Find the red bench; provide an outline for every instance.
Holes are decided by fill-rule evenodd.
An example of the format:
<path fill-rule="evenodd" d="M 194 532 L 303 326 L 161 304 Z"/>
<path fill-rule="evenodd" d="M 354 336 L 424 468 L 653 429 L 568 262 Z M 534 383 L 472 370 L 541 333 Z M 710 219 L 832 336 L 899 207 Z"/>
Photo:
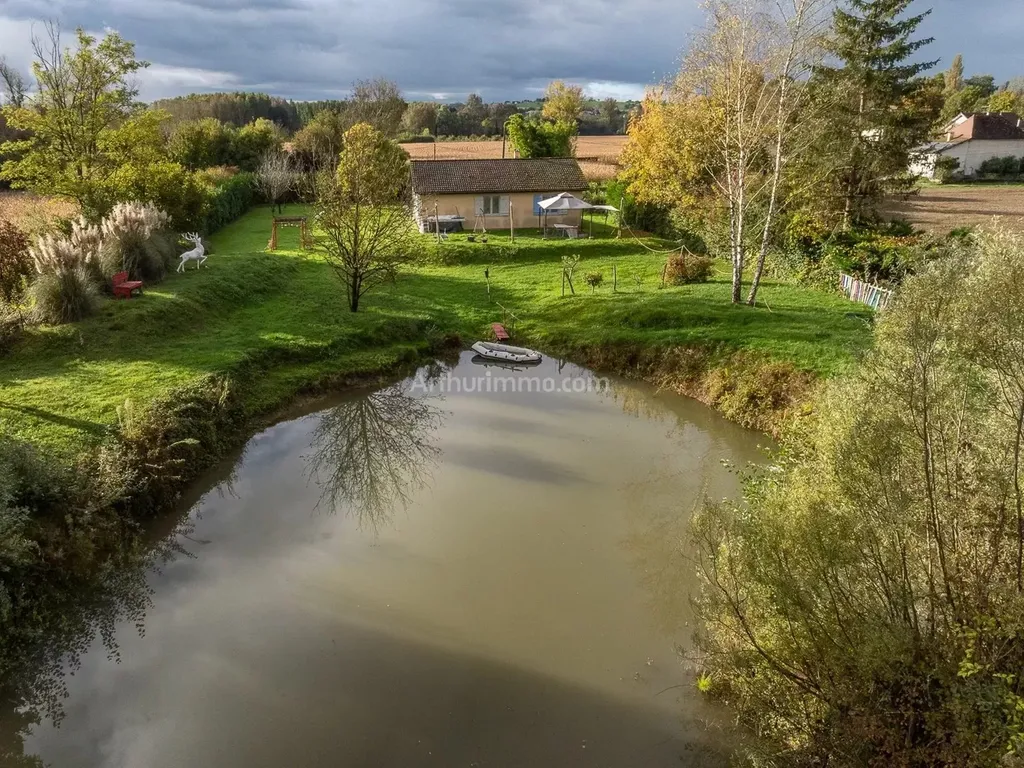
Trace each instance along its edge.
<path fill-rule="evenodd" d="M 143 285 L 143 281 L 134 281 L 128 280 L 128 272 L 124 271 L 116 274 L 112 276 L 113 292 L 115 297 L 123 297 L 127 299 L 131 298 L 133 292 L 137 291 L 141 294 Z"/>
<path fill-rule="evenodd" d="M 501 323 L 493 323 L 491 326 L 495 337 L 497 341 L 506 341 L 510 339 L 510 335 Z"/>

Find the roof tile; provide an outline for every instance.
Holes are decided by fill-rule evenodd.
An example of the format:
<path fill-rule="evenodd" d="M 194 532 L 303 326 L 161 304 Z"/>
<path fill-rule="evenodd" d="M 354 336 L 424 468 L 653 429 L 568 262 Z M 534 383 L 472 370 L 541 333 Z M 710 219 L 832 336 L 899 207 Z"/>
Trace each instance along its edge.
<path fill-rule="evenodd" d="M 411 165 L 412 187 L 417 194 L 441 194 L 580 191 L 587 189 L 587 183 L 575 158 L 511 158 L 506 159 L 438 160 L 412 160 Z"/>

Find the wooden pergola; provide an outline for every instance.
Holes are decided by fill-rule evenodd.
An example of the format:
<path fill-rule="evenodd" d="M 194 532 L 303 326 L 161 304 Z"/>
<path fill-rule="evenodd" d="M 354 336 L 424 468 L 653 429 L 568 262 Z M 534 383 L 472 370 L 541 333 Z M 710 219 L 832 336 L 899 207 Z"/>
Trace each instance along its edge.
<path fill-rule="evenodd" d="M 278 227 L 300 227 L 300 240 L 302 248 L 310 248 L 312 244 L 308 229 L 307 217 L 282 217 L 274 216 L 273 220 L 271 237 L 268 243 L 268 250 L 273 251 L 277 249 L 278 245 Z"/>

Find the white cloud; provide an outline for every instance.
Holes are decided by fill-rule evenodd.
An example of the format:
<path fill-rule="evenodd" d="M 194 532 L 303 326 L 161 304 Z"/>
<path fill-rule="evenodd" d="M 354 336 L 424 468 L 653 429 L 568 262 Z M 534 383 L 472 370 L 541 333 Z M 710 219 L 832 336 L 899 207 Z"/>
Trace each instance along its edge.
<path fill-rule="evenodd" d="M 37 33 L 41 31 L 39 23 L 34 24 L 27 20 L 13 18 L 0 14 L 0 54 L 6 58 L 9 63 L 23 71 L 27 76 L 33 56 L 31 41 L 34 26 Z"/>
<path fill-rule="evenodd" d="M 212 91 L 237 89 L 241 83 L 240 77 L 232 73 L 198 68 L 171 66 L 152 63 L 149 67 L 139 72 L 137 77 L 141 98 L 148 101 L 182 94 L 193 91 Z"/>
<path fill-rule="evenodd" d="M 584 91 L 589 98 L 599 99 L 614 98 L 621 101 L 632 100 L 639 100 L 643 98 L 646 86 L 643 84 L 601 81 L 603 82 L 591 82 L 584 85 Z"/>

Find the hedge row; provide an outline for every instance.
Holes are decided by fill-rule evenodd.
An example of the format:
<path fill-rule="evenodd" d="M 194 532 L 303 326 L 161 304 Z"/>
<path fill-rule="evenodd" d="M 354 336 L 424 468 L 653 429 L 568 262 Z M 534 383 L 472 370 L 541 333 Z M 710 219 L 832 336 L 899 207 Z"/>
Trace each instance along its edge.
<path fill-rule="evenodd" d="M 253 175 L 248 173 L 239 173 L 217 186 L 210 192 L 204 207 L 202 229 L 205 234 L 211 234 L 239 218 L 253 206 L 256 198 L 255 179 Z"/>

